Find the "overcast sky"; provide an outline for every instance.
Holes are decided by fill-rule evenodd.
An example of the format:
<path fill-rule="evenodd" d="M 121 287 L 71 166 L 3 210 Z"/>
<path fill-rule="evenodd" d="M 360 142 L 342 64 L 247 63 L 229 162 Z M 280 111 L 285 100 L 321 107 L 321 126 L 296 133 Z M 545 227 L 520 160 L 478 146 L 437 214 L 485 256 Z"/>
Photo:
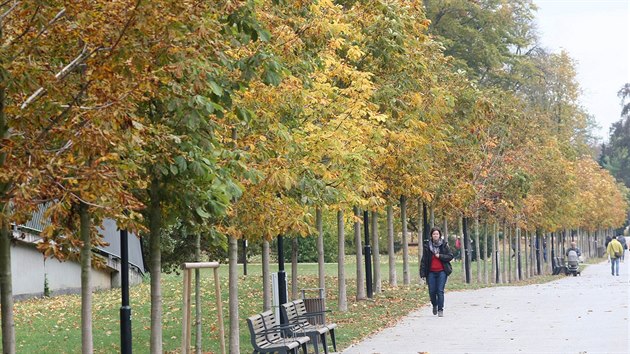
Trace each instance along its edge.
<path fill-rule="evenodd" d="M 577 79 L 582 89 L 582 104 L 590 114 L 594 116 L 600 127 L 595 134 L 606 141 L 611 124 L 620 119 L 620 100 L 616 94 L 623 84 L 630 82 L 630 0 L 533 0 L 538 7 L 536 22 L 543 47 L 555 52 L 565 49 L 577 63 Z"/>

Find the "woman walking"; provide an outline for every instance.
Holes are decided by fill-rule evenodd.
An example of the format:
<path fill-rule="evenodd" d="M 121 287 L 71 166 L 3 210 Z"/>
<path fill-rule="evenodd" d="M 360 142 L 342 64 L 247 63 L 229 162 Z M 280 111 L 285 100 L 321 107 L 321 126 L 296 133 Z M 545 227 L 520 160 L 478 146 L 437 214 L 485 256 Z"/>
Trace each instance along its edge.
<path fill-rule="evenodd" d="M 453 258 L 453 255 L 449 248 L 447 242 L 443 239 L 440 228 L 432 228 L 430 234 L 430 240 L 425 242 L 423 255 L 421 261 L 420 274 L 421 278 L 426 278 L 429 290 L 430 299 L 433 306 L 433 314 L 443 318 L 444 298 L 444 291 L 447 278 L 452 273 L 452 268 L 450 262 Z"/>

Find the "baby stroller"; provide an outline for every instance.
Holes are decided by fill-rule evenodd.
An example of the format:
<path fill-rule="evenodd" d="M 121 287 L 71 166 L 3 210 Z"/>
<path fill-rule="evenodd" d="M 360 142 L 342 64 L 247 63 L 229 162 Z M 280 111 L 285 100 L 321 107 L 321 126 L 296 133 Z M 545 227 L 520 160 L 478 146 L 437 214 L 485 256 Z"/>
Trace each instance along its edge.
<path fill-rule="evenodd" d="M 572 274 L 574 276 L 581 275 L 579 267 L 579 259 L 576 251 L 574 250 L 569 250 L 568 254 L 567 255 L 567 264 L 565 272 L 566 275 Z"/>

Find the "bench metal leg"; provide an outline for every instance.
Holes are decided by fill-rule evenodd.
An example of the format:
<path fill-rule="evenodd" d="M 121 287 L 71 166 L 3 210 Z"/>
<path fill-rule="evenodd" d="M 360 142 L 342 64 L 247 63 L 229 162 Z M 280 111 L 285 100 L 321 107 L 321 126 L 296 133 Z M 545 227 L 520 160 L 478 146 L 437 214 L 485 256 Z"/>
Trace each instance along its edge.
<path fill-rule="evenodd" d="M 328 354 L 328 348 L 326 338 L 326 334 L 324 333 L 322 334 L 321 335 L 321 341 L 324 349 L 324 353 L 327 354 Z"/>
<path fill-rule="evenodd" d="M 311 340 L 314 348 L 314 352 L 315 354 L 319 354 L 319 344 L 318 335 L 316 334 L 312 336 Z"/>
<path fill-rule="evenodd" d="M 307 343 L 304 343 L 303 342 L 302 347 L 303 354 L 307 354 Z"/>
<path fill-rule="evenodd" d="M 333 329 L 330 329 L 329 331 L 332 341 L 333 348 L 336 353 L 337 351 L 336 344 L 336 340 L 334 331 L 334 327 Z"/>

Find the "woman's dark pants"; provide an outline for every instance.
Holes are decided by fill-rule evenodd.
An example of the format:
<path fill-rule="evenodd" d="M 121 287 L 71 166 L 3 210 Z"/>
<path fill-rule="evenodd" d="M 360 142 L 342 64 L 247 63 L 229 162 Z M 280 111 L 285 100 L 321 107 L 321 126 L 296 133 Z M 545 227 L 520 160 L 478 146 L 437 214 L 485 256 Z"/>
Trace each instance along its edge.
<path fill-rule="evenodd" d="M 444 306 L 444 291 L 447 278 L 446 274 L 443 270 L 439 272 L 429 272 L 428 277 L 428 281 L 429 293 L 432 305 L 438 307 L 438 311 L 442 311 Z"/>

